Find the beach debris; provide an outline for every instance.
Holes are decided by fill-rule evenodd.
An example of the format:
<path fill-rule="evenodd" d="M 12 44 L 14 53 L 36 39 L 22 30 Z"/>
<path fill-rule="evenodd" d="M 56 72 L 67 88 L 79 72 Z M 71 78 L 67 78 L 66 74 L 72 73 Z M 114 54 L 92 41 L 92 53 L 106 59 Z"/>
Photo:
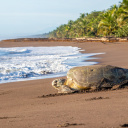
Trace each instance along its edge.
<path fill-rule="evenodd" d="M 82 124 L 72 123 L 64 123 L 62 124 L 58 124 L 57 127 L 64 127 L 75 126 L 86 125 L 84 124 L 80 123 Z"/>
<path fill-rule="evenodd" d="M 0 117 L 0 120 L 13 118 L 18 118 L 16 117 Z"/>
<path fill-rule="evenodd" d="M 124 124 L 122 125 L 120 126 L 122 127 L 128 127 L 128 124 Z"/>
<path fill-rule="evenodd" d="M 110 89 L 115 90 L 119 88 L 121 88 L 125 86 L 128 86 L 128 69 L 126 69 L 119 67 L 108 65 L 92 65 L 94 66 L 89 66 L 75 67 L 69 70 L 67 74 L 67 79 L 56 79 L 52 82 L 52 86 L 59 91 L 57 92 L 60 93 L 74 93 L 83 90 L 103 90 Z"/>
<path fill-rule="evenodd" d="M 84 37 L 80 38 L 62 38 L 64 39 L 60 38 L 25 38 L 11 39 L 1 40 L 4 42 L 26 42 L 31 41 L 34 42 L 32 41 L 44 42 L 42 41 L 47 42 L 127 42 L 128 40 L 128 38 L 126 37 L 119 38 L 113 37 L 95 37 L 91 38 L 87 37 Z"/>
<path fill-rule="evenodd" d="M 85 99 L 85 101 L 89 101 L 96 100 L 109 99 L 109 97 L 92 97 L 94 98 Z"/>

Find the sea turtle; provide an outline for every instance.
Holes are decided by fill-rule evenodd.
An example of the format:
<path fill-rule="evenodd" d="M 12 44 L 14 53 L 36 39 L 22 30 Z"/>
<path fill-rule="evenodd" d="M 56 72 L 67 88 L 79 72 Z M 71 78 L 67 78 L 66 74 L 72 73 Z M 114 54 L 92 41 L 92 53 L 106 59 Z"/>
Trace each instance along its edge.
<path fill-rule="evenodd" d="M 60 93 L 72 93 L 81 90 L 90 90 L 100 89 L 105 88 L 103 89 L 110 88 L 122 87 L 122 85 L 124 85 L 128 83 L 128 69 L 126 69 L 114 66 L 108 65 L 92 65 L 94 66 L 89 66 L 75 67 L 69 70 L 67 74 L 67 80 L 65 79 L 56 79 L 52 82 L 52 86 L 59 91 L 57 92 Z"/>

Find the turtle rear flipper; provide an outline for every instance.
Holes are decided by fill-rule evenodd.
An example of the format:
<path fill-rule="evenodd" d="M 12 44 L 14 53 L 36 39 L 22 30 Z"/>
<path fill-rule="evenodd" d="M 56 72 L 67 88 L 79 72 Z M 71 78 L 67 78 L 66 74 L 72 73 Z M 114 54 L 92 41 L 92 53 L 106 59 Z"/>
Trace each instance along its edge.
<path fill-rule="evenodd" d="M 128 87 L 128 80 L 126 80 L 122 82 L 117 85 L 114 85 L 112 88 L 112 90 L 115 90 L 121 88 Z"/>

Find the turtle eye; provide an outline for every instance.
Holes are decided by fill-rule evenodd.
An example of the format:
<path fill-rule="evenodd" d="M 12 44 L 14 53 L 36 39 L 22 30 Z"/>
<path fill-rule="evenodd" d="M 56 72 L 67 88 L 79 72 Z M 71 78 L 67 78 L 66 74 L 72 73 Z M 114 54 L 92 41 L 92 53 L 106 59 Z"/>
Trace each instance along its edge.
<path fill-rule="evenodd" d="M 58 80 L 54 80 L 52 83 L 52 86 L 57 87 L 57 84 Z"/>
<path fill-rule="evenodd" d="M 57 84 L 57 80 L 55 80 L 54 83 Z"/>

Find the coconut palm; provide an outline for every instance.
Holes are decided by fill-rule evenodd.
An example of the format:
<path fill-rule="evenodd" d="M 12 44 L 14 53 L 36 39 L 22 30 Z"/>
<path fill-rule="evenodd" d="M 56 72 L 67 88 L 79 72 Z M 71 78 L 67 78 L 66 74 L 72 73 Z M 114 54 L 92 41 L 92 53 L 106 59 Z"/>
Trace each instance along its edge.
<path fill-rule="evenodd" d="M 122 24 L 127 23 L 128 21 L 128 0 L 123 0 L 123 1 L 120 5 L 118 12 L 119 14 L 119 18 L 120 16 L 123 20 L 122 19 Z"/>
<path fill-rule="evenodd" d="M 81 36 L 85 36 L 88 28 L 87 29 L 88 25 L 87 27 L 88 23 L 88 22 L 86 18 L 88 14 L 81 14 L 80 18 L 79 19 L 78 25 L 80 29 L 80 34 Z"/>
<path fill-rule="evenodd" d="M 68 23 L 69 24 L 62 25 L 55 30 L 50 33 L 50 35 L 54 36 L 58 38 L 72 38 L 77 37 L 94 36 L 98 36 L 96 35 L 103 36 L 126 36 L 128 32 L 127 30 L 128 28 L 128 0 L 123 0 L 121 4 L 117 6 L 115 5 L 108 9 L 108 10 L 100 12 L 94 11 L 89 14 L 85 13 L 82 13 L 79 18 L 75 21 L 70 20 Z"/>
<path fill-rule="evenodd" d="M 103 14 L 103 18 L 100 22 L 98 26 L 99 32 L 100 35 L 101 33 L 105 36 L 112 35 L 114 34 L 114 31 L 118 29 L 118 21 L 117 12 L 118 8 L 115 4 L 112 8 L 105 13 Z"/>

